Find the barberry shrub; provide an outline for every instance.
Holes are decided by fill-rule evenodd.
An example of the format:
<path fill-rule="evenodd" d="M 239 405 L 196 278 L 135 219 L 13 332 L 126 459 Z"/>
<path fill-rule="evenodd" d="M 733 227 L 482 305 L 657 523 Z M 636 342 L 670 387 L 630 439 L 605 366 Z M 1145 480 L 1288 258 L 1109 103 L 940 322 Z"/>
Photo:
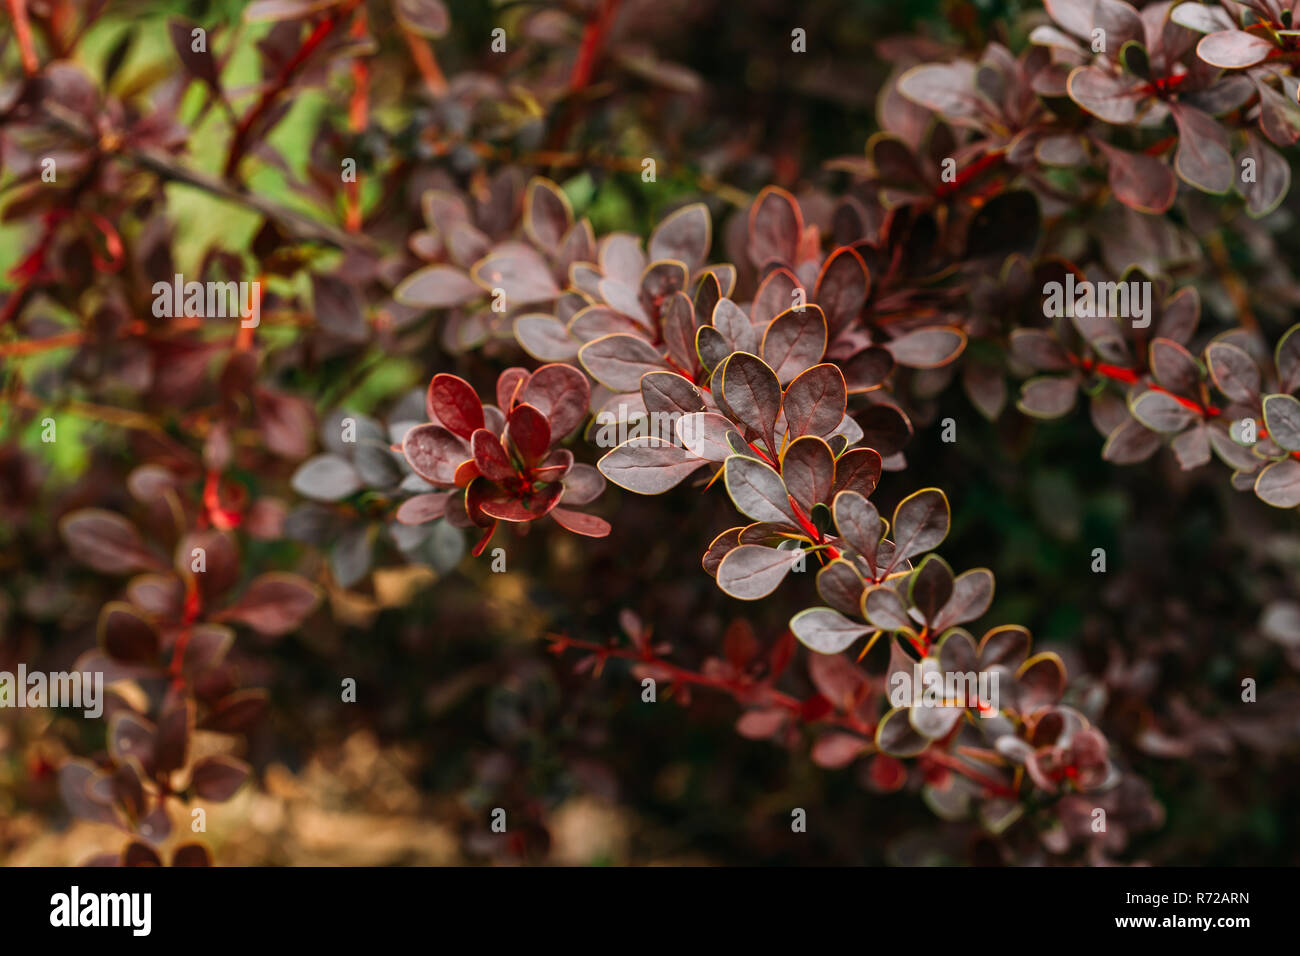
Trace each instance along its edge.
<path fill-rule="evenodd" d="M 259 0 L 205 24 L 159 19 L 150 69 L 139 67 L 118 6 L 11 0 L 0 113 L 8 282 L 0 308 L 4 543 L 12 556 L 0 610 L 7 659 L 70 660 L 107 681 L 106 729 L 17 727 L 13 734 L 74 816 L 120 829 L 127 843 L 97 862 L 207 864 L 213 855 L 185 829 L 194 808 L 228 800 L 270 763 L 265 712 L 351 715 L 418 739 L 395 705 L 368 703 L 345 667 L 371 672 L 370 694 L 388 686 L 345 647 L 347 637 L 418 649 L 462 631 L 488 646 L 448 687 L 417 660 L 392 666 L 432 714 L 484 680 L 502 685 L 486 719 L 502 742 L 460 788 L 530 807 L 522 836 L 465 840 L 465 856 L 544 856 L 551 788 L 519 765 L 520 740 L 557 736 L 526 691 L 543 641 L 576 712 L 594 695 L 692 706 L 693 689 L 735 698 L 737 731 L 858 779 L 870 794 L 911 790 L 986 863 L 1129 859 L 1164 823 L 1164 807 L 1143 776 L 1151 760 L 1293 749 L 1300 704 L 1283 688 L 1255 692 L 1255 671 L 1297 667 L 1300 609 L 1287 588 L 1300 495 L 1300 337 L 1293 319 L 1289 185 L 1300 120 L 1293 11 L 1281 4 L 1054 0 L 1022 14 L 957 19 L 941 37 L 897 36 L 872 51 L 879 69 L 845 110 L 871 129 L 864 142 L 831 131 L 826 151 L 747 142 L 746 75 L 779 85 L 768 69 L 700 70 L 654 1 L 503 8 L 501 28 L 435 0 Z M 1218 501 L 1220 527 L 1283 529 L 1249 554 L 1262 583 L 1225 582 L 1229 569 L 1198 562 L 1213 594 L 1153 591 L 1149 568 L 1110 566 L 1071 512 L 1077 469 L 1047 468 L 1028 491 L 1071 583 L 1106 609 L 1063 629 L 1027 570 L 1036 532 L 1013 536 L 1007 460 L 1086 405 L 1101 460 L 1184 495 Z M 789 62 L 798 104 L 803 57 L 848 70 L 823 4 L 808 5 L 827 50 L 809 54 L 735 10 L 703 5 L 728 24 L 721 41 Z M 1278 656 L 1163 638 L 1235 587 Z M 481 640 L 492 603 L 515 605 L 533 661 Z M 940 827 L 892 856 L 931 859 Z M 570 753 L 569 790 L 603 775 Z M 597 690 L 567 679 L 613 662 Z M 1054 639 L 1038 645 L 1019 614 L 1049 624 Z M 45 808 L 35 786 L 15 788 L 11 803 Z"/>

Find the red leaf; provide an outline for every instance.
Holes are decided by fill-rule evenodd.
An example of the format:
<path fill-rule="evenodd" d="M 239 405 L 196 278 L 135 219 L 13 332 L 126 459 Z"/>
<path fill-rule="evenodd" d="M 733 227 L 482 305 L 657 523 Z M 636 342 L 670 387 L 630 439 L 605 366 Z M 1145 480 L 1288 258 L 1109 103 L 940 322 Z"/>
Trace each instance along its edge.
<path fill-rule="evenodd" d="M 612 529 L 609 523 L 603 519 L 589 514 L 570 510 L 565 508 L 556 507 L 551 510 L 550 514 L 562 527 L 576 534 L 596 538 L 608 536 Z"/>
<path fill-rule="evenodd" d="M 444 373 L 434 376 L 430 384 L 425 405 L 432 421 L 439 422 L 456 435 L 468 440 L 476 429 L 484 427 L 485 420 L 481 401 L 469 383 L 456 376 Z"/>
<path fill-rule="evenodd" d="M 518 476 L 516 471 L 499 439 L 484 427 L 474 431 L 471 441 L 475 465 L 479 474 L 493 482 L 501 482 Z"/>
<path fill-rule="evenodd" d="M 550 425 L 546 417 L 535 407 L 527 403 L 517 404 L 510 414 L 506 428 L 506 435 L 509 442 L 526 466 L 536 465 L 546 454 L 550 446 L 551 434 Z M 485 476 L 489 478 L 494 477 L 484 472 Z"/>

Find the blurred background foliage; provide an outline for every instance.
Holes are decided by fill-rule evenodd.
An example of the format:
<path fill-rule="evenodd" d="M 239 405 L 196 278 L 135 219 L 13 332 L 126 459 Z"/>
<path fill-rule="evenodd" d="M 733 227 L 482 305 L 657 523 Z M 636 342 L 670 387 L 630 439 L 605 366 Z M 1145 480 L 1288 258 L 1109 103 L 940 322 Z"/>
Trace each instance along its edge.
<path fill-rule="evenodd" d="M 618 611 L 630 607 L 672 643 L 684 664 L 719 655 L 728 624 L 746 616 L 765 647 L 781 634 L 792 611 L 818 602 L 810 578 L 753 607 L 725 597 L 699 569 L 700 546 L 729 523 L 720 492 L 683 488 L 651 500 L 614 490 L 615 535 L 594 542 L 541 531 L 510 541 L 508 574 L 471 559 L 416 591 L 409 603 L 372 613 L 335 604 L 333 621 L 260 647 L 245 680 L 269 688 L 274 710 L 249 745 L 259 782 L 210 814 L 209 838 L 218 861 L 252 863 L 444 863 L 498 859 L 605 864 L 660 862 L 754 864 L 988 862 L 981 836 L 938 819 L 911 793 L 873 794 L 856 770 L 820 770 L 807 749 L 739 737 L 735 702 L 709 693 L 643 705 L 639 684 L 617 660 L 595 679 L 546 652 L 547 631 L 601 641 L 619 635 Z M 921 427 L 908 447 L 909 471 L 884 477 L 877 495 L 883 513 L 932 474 L 953 503 L 954 529 L 942 552 L 955 568 L 993 567 L 998 587 L 989 623 L 1019 622 L 1092 674 L 1125 667 L 1155 688 L 1153 695 L 1210 717 L 1237 712 L 1243 676 L 1297 690 L 1294 670 L 1258 627 L 1263 605 L 1295 591 L 1300 558 L 1294 513 L 1273 511 L 1214 476 L 1184 475 L 1164 455 L 1129 469 L 1100 461 L 1101 441 L 1081 410 L 1059 423 L 1037 424 L 1010 410 L 990 424 L 949 388 L 930 417 L 955 419 L 957 442 L 942 443 L 937 426 Z M 645 234 L 664 211 L 699 194 L 698 175 L 741 130 L 744 148 L 727 168 L 727 183 L 750 194 L 764 183 L 845 185 L 823 162 L 860 151 L 875 127 L 875 96 L 889 68 L 874 51 L 882 38 L 908 33 L 979 45 L 1027 10 L 1026 3 L 852 0 L 713 2 L 662 0 L 656 53 L 693 71 L 709 91 L 708 108 L 665 142 L 627 115 L 583 127 L 584 149 L 672 158 L 654 184 L 596 167 L 556 175 L 575 207 L 601 233 L 615 228 Z M 1290 709 L 1279 745 L 1179 758 L 1126 750 L 1166 811 L 1164 826 L 1135 840 L 1127 856 L 1160 864 L 1300 864 L 1297 710 Z M 72 715 L 0 714 L 0 862 L 74 863 L 115 844 L 103 828 L 66 818 L 48 770 L 62 750 L 80 751 L 103 729 Z M 222 77 L 229 90 L 256 80 L 255 44 L 268 26 L 242 23 L 243 2 L 115 2 L 78 47 L 78 61 L 122 96 L 178 68 L 165 23 L 177 14 L 206 25 L 237 51 Z M 16 567 L 0 556 L 0 618 L 34 621 L 44 662 L 67 665 L 92 636 L 103 584 L 84 574 L 46 594 L 34 585 L 62 568 Z M 299 393 L 340 399 L 338 373 L 349 368 L 346 408 L 377 414 L 436 371 L 480 372 L 477 356 L 454 358 L 433 345 L 417 356 L 370 353 L 284 373 Z M 40 442 L 40 421 L 4 416 L 0 438 L 44 459 L 41 502 L 60 505 L 133 451 L 114 425 L 62 414 L 55 446 Z M 167 186 L 177 269 L 190 272 L 208 247 L 248 248 L 263 221 L 257 213 L 178 184 Z M 454 31 L 437 46 L 448 76 L 480 62 L 492 29 L 528 5 L 448 0 Z M 322 90 L 300 93 L 270 139 L 302 176 L 317 126 L 337 104 Z M 196 83 L 188 91 L 180 119 L 192 124 L 186 159 L 196 168 L 219 172 L 228 129 Z M 0 513 L 0 555 L 20 537 L 50 535 L 53 513 Z M 371 117 L 393 144 L 418 139 L 419 111 L 389 107 Z M 315 214 L 273 167 L 261 163 L 249 187 Z M 31 226 L 18 220 L 0 225 L 0 270 L 23 257 Z M 1130 745 L 1151 728 L 1151 714 L 1136 692 L 1125 724 Z M 810 54 L 792 69 L 788 37 L 796 25 L 807 30 Z M 29 381 L 56 355 L 4 360 Z M 500 805 L 510 814 L 507 839 L 487 832 L 488 811 Z M 266 563 L 286 542 L 252 542 L 249 563 Z M 338 705 L 339 675 L 357 678 L 358 704 Z M 791 833 L 790 810 L 808 810 L 808 833 Z M 1093 548 L 1106 549 L 1107 572 L 1092 573 Z M 647 92 L 666 112 L 683 108 L 669 95 Z M 368 209 L 386 200 L 371 190 L 362 199 Z"/>

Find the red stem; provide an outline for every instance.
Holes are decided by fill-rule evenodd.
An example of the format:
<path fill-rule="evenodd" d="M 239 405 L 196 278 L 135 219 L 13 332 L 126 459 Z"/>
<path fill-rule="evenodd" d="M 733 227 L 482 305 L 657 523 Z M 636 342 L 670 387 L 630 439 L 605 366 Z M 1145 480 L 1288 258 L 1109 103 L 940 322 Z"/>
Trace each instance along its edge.
<path fill-rule="evenodd" d="M 638 651 L 606 646 L 557 634 L 551 634 L 546 636 L 552 643 L 550 650 L 558 655 L 568 648 L 584 650 L 596 655 L 600 663 L 612 658 L 652 665 L 669 673 L 671 682 L 704 687 L 726 693 L 742 703 L 756 702 L 776 706 L 788 711 L 794 717 L 801 718 L 804 704 L 797 698 L 767 686 L 705 675 L 674 665 L 659 658 L 652 650 Z M 819 718 L 819 722 L 840 726 L 870 738 L 874 737 L 875 728 L 865 723 L 852 714 L 837 714 Z"/>
<path fill-rule="evenodd" d="M 976 177 L 987 170 L 1001 164 L 1005 159 L 1005 152 L 1001 150 L 994 150 L 984 155 L 960 171 L 951 183 L 941 182 L 936 190 L 936 195 L 942 198 L 950 195 L 958 191 Z"/>
<path fill-rule="evenodd" d="M 588 86 L 594 73 L 594 69 L 618 6 L 618 0 L 600 0 L 600 4 L 595 14 L 587 21 L 581 41 L 578 54 L 570 79 L 569 87 L 571 93 L 579 92 Z"/>
<path fill-rule="evenodd" d="M 368 124 L 369 72 L 368 63 L 359 55 L 353 59 L 351 69 L 354 86 L 349 105 L 349 130 L 358 135 L 364 132 Z M 359 233 L 363 225 L 361 207 L 359 177 L 355 176 L 352 181 L 344 183 L 345 215 L 345 228 L 350 232 Z M 365 36 L 367 23 L 365 7 L 359 9 L 353 23 L 351 35 L 359 39 Z"/>
<path fill-rule="evenodd" d="M 26 7 L 26 0 L 7 0 L 9 11 L 14 23 L 16 41 L 20 51 L 24 71 L 27 76 L 33 75 L 38 71 L 39 65 L 32 38 Z"/>

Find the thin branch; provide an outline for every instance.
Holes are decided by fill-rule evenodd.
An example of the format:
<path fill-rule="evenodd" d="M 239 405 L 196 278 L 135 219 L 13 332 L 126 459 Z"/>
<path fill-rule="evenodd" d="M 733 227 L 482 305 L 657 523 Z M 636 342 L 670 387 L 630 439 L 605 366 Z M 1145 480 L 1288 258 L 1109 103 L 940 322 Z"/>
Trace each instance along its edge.
<path fill-rule="evenodd" d="M 14 22 L 15 34 L 21 57 L 24 71 L 29 77 L 33 75 L 40 69 L 32 38 L 26 7 L 26 0 L 6 0 L 10 15 Z"/>
<path fill-rule="evenodd" d="M 328 37 L 340 22 L 358 6 L 360 0 L 348 0 L 316 25 L 312 32 L 295 53 L 285 64 L 270 87 L 265 90 L 256 104 L 240 123 L 233 138 L 225 166 L 225 178 L 232 178 L 239 163 L 246 151 L 250 135 L 258 122 L 269 110 L 276 100 L 285 90 L 293 75 Z"/>

